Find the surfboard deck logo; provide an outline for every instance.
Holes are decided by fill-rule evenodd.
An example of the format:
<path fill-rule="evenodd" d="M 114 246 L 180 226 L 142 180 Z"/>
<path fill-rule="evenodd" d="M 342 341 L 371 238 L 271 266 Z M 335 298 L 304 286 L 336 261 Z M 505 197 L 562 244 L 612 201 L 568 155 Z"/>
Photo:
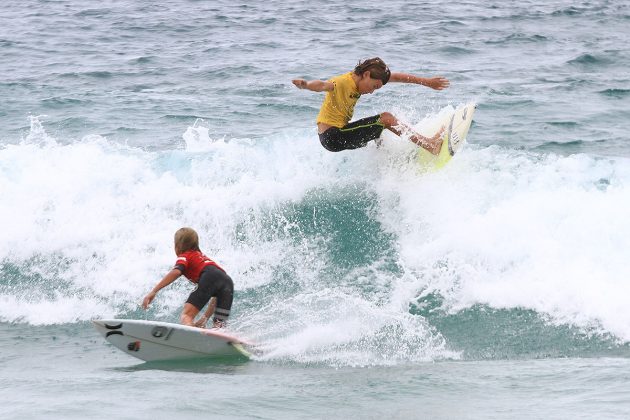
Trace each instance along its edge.
<path fill-rule="evenodd" d="M 162 326 L 157 326 L 152 329 L 151 334 L 153 337 L 160 338 L 164 337 L 165 340 L 168 340 L 169 335 L 172 330 Z"/>

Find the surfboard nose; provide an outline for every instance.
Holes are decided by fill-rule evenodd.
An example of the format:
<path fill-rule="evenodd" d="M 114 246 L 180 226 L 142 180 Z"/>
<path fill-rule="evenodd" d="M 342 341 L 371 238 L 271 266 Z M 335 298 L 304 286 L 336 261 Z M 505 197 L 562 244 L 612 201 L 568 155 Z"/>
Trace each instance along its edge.
<path fill-rule="evenodd" d="M 91 320 L 95 329 L 102 335 L 104 336 L 106 331 L 103 320 L 93 320 L 95 319 Z"/>
<path fill-rule="evenodd" d="M 122 327 L 122 323 L 118 320 L 111 320 L 93 319 L 92 322 L 96 330 L 103 336 L 107 337 L 108 332 L 114 331 L 119 329 Z"/>

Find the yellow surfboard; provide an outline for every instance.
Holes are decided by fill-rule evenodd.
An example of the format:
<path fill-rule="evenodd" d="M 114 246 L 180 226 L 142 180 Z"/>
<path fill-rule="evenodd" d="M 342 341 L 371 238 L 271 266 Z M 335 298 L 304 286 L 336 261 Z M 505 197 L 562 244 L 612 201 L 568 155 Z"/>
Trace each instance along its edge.
<path fill-rule="evenodd" d="M 458 106 L 454 111 L 443 116 L 439 125 L 445 127 L 441 149 L 439 154 L 435 155 L 420 147 L 417 153 L 417 159 L 422 168 L 427 171 L 433 171 L 438 170 L 445 166 L 460 148 L 463 144 L 471 125 L 476 106 L 475 102 Z"/>

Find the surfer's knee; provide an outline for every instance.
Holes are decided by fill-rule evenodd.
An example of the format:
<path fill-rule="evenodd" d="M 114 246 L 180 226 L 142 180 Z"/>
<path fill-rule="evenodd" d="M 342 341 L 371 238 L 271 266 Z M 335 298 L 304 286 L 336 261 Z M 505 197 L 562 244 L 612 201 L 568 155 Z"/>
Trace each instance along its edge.
<path fill-rule="evenodd" d="M 391 127 L 398 125 L 398 121 L 394 115 L 388 112 L 384 112 L 380 114 L 380 122 L 388 128 Z"/>

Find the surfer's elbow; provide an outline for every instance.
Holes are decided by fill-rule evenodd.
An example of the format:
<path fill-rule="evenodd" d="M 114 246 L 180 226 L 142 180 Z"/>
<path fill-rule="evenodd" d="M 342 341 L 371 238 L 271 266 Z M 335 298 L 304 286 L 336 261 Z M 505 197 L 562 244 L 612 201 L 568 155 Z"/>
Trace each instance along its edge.
<path fill-rule="evenodd" d="M 334 88 L 334 84 L 330 82 L 326 81 L 318 80 L 314 80 L 309 82 L 309 86 L 308 89 L 317 92 L 332 91 Z"/>

